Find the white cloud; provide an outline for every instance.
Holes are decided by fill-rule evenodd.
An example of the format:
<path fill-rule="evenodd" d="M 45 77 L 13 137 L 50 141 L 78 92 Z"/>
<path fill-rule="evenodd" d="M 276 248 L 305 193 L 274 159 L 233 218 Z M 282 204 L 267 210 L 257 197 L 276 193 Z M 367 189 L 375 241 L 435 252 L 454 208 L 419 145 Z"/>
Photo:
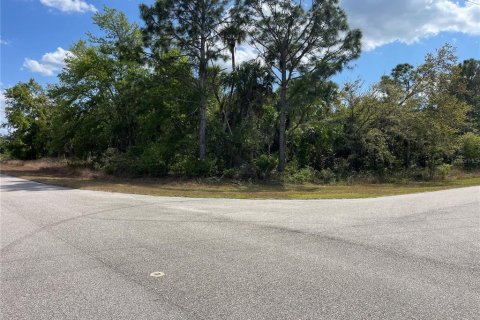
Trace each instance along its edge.
<path fill-rule="evenodd" d="M 258 57 L 258 51 L 254 48 L 251 46 L 247 44 L 238 47 L 236 51 L 236 63 L 241 64 L 241 63 L 255 59 Z"/>
<path fill-rule="evenodd" d="M 56 51 L 47 53 L 43 55 L 40 61 L 34 60 L 29 58 L 25 58 L 23 66 L 28 69 L 32 72 L 39 73 L 45 76 L 51 76 L 55 74 L 62 69 L 65 65 L 65 59 L 68 57 L 73 55 L 71 52 L 60 47 L 58 47 Z"/>
<path fill-rule="evenodd" d="M 0 91 L 0 107 L 3 111 L 3 108 L 5 100 L 4 90 L 2 88 Z"/>
<path fill-rule="evenodd" d="M 240 45 L 236 46 L 235 51 L 235 63 L 237 67 L 242 63 L 256 59 L 258 56 L 258 51 L 247 43 L 245 43 Z M 225 49 L 223 53 L 228 57 L 228 61 L 218 60 L 216 63 L 223 69 L 227 71 L 231 71 L 231 54 L 229 50 Z"/>
<path fill-rule="evenodd" d="M 398 41 L 407 44 L 411 44 L 428 37 L 437 35 L 442 32 L 458 32 L 470 35 L 480 35 L 480 5 L 467 2 L 462 4 L 448 0 L 404 0 L 400 1 L 382 0 L 342 0 L 342 6 L 346 10 L 351 27 L 359 28 L 364 32 L 363 44 L 365 50 L 371 50 L 382 45 Z"/>
<path fill-rule="evenodd" d="M 94 5 L 88 3 L 82 0 L 40 0 L 40 2 L 46 6 L 54 8 L 59 10 L 63 12 L 78 12 L 82 13 L 87 12 L 96 12 L 97 10 Z"/>
<path fill-rule="evenodd" d="M 7 40 L 1 39 L 0 37 L 0 45 L 8 45 L 10 42 Z"/>

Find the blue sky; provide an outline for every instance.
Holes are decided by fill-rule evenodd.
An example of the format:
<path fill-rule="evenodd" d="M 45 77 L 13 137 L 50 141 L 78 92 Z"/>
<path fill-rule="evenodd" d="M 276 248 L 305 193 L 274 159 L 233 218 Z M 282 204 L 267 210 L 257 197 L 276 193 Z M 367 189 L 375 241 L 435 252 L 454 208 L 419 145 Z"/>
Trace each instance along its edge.
<path fill-rule="evenodd" d="M 414 65 L 421 63 L 426 53 L 431 52 L 448 42 L 455 46 L 460 61 L 469 58 L 480 59 L 480 0 L 465 1 L 437 0 L 341 0 L 342 5 L 346 10 L 351 26 L 361 28 L 364 34 L 363 45 L 364 49 L 361 58 L 351 63 L 353 70 L 347 70 L 333 78 L 340 83 L 361 79 L 368 85 L 376 81 L 399 63 L 407 62 Z M 20 81 L 26 81 L 32 77 L 42 84 L 56 82 L 56 75 L 63 65 L 63 60 L 70 46 L 78 40 L 84 38 L 87 31 L 95 33 L 96 29 L 91 20 L 92 14 L 106 5 L 125 12 L 131 21 L 140 21 L 138 7 L 140 3 L 153 3 L 153 0 L 140 1 L 136 0 L 1 0 L 1 26 L 0 39 L 1 59 L 0 91 Z M 237 53 L 240 61 L 252 58 L 254 54 L 252 48 L 240 47 Z M 0 121 L 3 120 L 4 101 L 1 95 Z"/>

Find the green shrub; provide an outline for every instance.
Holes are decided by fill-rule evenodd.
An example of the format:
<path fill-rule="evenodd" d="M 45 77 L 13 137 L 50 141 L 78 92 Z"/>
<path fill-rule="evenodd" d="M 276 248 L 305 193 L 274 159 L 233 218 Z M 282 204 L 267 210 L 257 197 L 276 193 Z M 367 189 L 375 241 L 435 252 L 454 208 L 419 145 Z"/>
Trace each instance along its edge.
<path fill-rule="evenodd" d="M 283 178 L 284 176 L 284 181 L 290 183 L 313 183 L 318 182 L 317 171 L 310 167 L 307 167 L 294 171 L 290 169 L 284 173 Z"/>
<path fill-rule="evenodd" d="M 335 182 L 336 176 L 334 172 L 331 169 L 327 168 L 326 169 L 322 169 L 319 173 L 318 171 L 318 178 L 325 183 L 330 183 Z"/>
<path fill-rule="evenodd" d="M 241 165 L 239 169 L 239 177 L 244 180 L 248 180 L 257 179 L 258 177 L 258 173 L 257 169 L 255 165 L 250 163 L 246 163 L 242 165 Z"/>
<path fill-rule="evenodd" d="M 459 155 L 460 156 L 455 157 L 452 164 L 454 165 L 452 166 L 458 169 L 463 169 L 465 165 L 465 158 L 464 160 L 463 156 Z"/>
<path fill-rule="evenodd" d="M 277 158 L 270 155 L 262 155 L 254 161 L 254 164 L 259 176 L 263 179 L 268 177 L 273 171 L 276 168 L 277 164 Z"/>
<path fill-rule="evenodd" d="M 239 177 L 239 172 L 238 168 L 226 168 L 228 169 L 224 169 L 222 173 L 223 177 L 230 179 L 238 179 Z"/>
<path fill-rule="evenodd" d="M 416 181 L 427 181 L 432 180 L 433 177 L 430 169 L 423 167 L 412 167 L 405 171 L 405 176 Z"/>
<path fill-rule="evenodd" d="M 104 159 L 104 164 L 103 169 L 107 174 L 116 175 L 132 175 L 134 170 L 133 169 L 135 165 L 134 160 L 130 158 L 128 154 L 124 153 L 118 154 L 118 153 L 110 156 Z"/>
<path fill-rule="evenodd" d="M 8 160 L 12 158 L 12 156 L 8 149 L 8 142 L 7 138 L 1 135 L 0 136 L 0 161 Z"/>
<path fill-rule="evenodd" d="M 169 168 L 165 163 L 163 159 L 163 154 L 162 150 L 159 146 L 155 144 L 150 144 L 144 151 L 141 155 L 139 159 L 135 163 L 134 168 L 133 168 L 136 174 L 153 176 L 158 177 L 164 176 L 168 174 Z"/>
<path fill-rule="evenodd" d="M 352 175 L 353 170 L 351 166 L 350 165 L 348 160 L 343 158 L 338 158 L 334 160 L 334 165 L 333 170 L 336 174 L 337 180 L 345 180 L 350 176 Z"/>
<path fill-rule="evenodd" d="M 157 145 L 151 144 L 138 156 L 141 151 L 134 147 L 130 148 L 126 153 L 119 153 L 114 149 L 109 149 L 104 153 L 102 161 L 104 171 L 108 174 L 124 176 L 141 175 L 157 177 L 161 177 L 167 175 L 170 170 L 163 160 L 162 151 Z"/>
<path fill-rule="evenodd" d="M 452 167 L 452 165 L 448 164 L 442 164 L 435 167 L 435 177 L 437 177 L 441 179 L 445 179 L 451 171 Z"/>
<path fill-rule="evenodd" d="M 188 158 L 183 161 L 180 165 L 176 167 L 177 173 L 181 173 L 188 177 L 204 177 L 216 174 L 216 169 L 215 162 L 209 159 L 203 160 L 198 159 L 194 158 Z"/>
<path fill-rule="evenodd" d="M 472 133 L 466 133 L 461 139 L 461 153 L 463 157 L 464 161 L 464 166 L 467 168 L 471 168 L 480 166 L 480 136 Z"/>
<path fill-rule="evenodd" d="M 380 182 L 380 178 L 379 175 L 373 172 L 369 171 L 362 171 L 358 172 L 355 172 L 347 176 L 345 180 L 348 184 L 354 184 L 358 183 L 363 184 L 372 184 Z"/>

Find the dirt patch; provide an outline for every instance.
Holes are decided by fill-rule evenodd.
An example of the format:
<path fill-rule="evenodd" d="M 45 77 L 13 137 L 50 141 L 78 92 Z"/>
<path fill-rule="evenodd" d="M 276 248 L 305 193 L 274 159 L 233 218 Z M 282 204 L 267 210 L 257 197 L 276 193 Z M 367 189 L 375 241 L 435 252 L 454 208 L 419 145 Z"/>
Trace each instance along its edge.
<path fill-rule="evenodd" d="M 24 161 L 20 160 L 9 160 L 1 162 L 0 169 L 3 173 L 15 175 L 21 174 L 22 175 L 41 176 L 48 175 L 46 176 L 63 177 L 88 178 L 92 179 L 96 178 L 100 178 L 104 176 L 102 173 L 93 171 L 86 168 L 73 168 L 69 166 L 67 160 L 63 159 L 43 159 L 39 160 Z"/>

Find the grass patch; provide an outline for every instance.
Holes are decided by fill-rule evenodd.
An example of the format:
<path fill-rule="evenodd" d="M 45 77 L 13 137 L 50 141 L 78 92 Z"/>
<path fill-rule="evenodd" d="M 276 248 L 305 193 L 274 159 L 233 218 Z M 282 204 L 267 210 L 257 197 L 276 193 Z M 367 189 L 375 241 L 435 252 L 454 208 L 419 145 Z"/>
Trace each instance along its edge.
<path fill-rule="evenodd" d="M 445 180 L 428 182 L 410 182 L 394 184 L 377 183 L 331 184 L 327 185 L 307 184 L 291 184 L 255 183 L 232 181 L 223 181 L 208 179 L 192 180 L 169 178 L 156 179 L 148 178 L 119 178 L 105 175 L 85 169 L 73 169 L 67 166 L 66 161 L 50 160 L 42 160 L 38 161 L 6 161 L 1 163 L 0 172 L 6 174 L 33 181 L 77 189 L 163 196 L 252 199 L 330 199 L 375 197 L 432 191 L 454 188 L 480 185 L 480 172 L 463 173 L 450 177 Z"/>

